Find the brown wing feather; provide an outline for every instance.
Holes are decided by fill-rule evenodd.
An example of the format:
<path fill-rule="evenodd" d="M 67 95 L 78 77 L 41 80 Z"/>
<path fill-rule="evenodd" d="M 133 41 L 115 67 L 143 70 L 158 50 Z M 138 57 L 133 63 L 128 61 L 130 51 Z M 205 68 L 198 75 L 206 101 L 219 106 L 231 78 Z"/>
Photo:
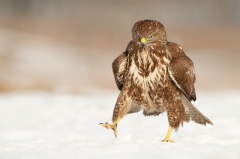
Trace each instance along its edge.
<path fill-rule="evenodd" d="M 171 78 L 176 85 L 184 94 L 190 101 L 193 100 L 195 101 L 196 99 L 196 95 L 194 85 L 196 78 L 194 69 L 194 65 L 191 59 L 188 57 L 186 55 L 178 44 L 174 45 L 171 43 L 170 51 L 169 51 L 172 56 L 172 59 L 168 67 L 168 72 Z M 178 49 L 173 49 L 175 47 Z"/>
<path fill-rule="evenodd" d="M 116 84 L 119 90 L 121 91 L 124 83 L 125 81 L 125 74 L 127 66 L 128 56 L 129 49 L 130 49 L 132 45 L 132 41 L 130 41 L 125 51 L 120 55 L 113 61 L 112 66 L 114 76 Z"/>

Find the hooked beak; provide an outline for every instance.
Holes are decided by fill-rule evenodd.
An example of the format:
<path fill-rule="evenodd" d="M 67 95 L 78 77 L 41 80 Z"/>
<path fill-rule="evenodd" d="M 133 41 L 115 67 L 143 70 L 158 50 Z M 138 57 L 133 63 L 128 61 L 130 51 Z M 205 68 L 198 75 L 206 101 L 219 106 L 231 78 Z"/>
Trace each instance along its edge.
<path fill-rule="evenodd" d="M 146 43 L 146 39 L 145 38 L 141 38 L 141 48 L 143 49 Z"/>

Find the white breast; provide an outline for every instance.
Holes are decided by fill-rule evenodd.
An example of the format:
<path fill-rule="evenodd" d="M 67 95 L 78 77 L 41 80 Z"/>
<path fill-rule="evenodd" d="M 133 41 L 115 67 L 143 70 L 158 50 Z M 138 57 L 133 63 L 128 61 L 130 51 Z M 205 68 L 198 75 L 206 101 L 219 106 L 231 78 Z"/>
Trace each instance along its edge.
<path fill-rule="evenodd" d="M 144 89 L 147 90 L 151 87 L 152 90 L 156 89 L 159 84 L 163 87 L 164 87 L 164 83 L 167 71 L 166 63 L 170 63 L 168 59 L 164 57 L 162 61 L 164 61 L 164 64 L 161 64 L 161 59 L 158 59 L 157 65 L 155 69 L 151 72 L 150 72 L 148 76 L 142 76 L 140 75 L 141 71 L 140 68 L 137 67 L 134 60 L 132 58 L 132 63 L 130 67 L 130 74 L 133 75 L 133 79 L 134 83 L 140 86 Z M 145 52 L 140 53 L 138 59 L 138 61 L 139 63 L 144 65 L 145 66 L 148 64 L 146 63 L 150 64 L 150 69 L 152 65 L 153 67 L 153 62 L 150 57 L 149 57 L 147 52 L 143 51 Z M 160 57 L 155 57 L 158 58 Z"/>

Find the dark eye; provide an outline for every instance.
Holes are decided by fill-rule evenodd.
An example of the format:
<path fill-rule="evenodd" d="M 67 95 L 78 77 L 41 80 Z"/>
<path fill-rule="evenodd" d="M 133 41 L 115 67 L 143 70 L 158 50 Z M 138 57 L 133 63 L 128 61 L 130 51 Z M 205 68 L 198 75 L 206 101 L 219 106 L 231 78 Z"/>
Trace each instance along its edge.
<path fill-rule="evenodd" d="M 153 36 L 151 36 L 153 35 L 149 36 L 150 40 Z"/>

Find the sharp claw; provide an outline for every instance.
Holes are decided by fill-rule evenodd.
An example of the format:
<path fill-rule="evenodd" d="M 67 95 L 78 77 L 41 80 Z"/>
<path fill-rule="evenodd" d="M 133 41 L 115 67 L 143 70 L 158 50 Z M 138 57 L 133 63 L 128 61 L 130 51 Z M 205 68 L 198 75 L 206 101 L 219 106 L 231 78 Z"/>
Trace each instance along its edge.
<path fill-rule="evenodd" d="M 107 129 L 112 129 L 114 132 L 115 138 L 117 138 L 117 132 L 118 134 L 117 129 L 117 124 L 109 124 L 107 121 L 105 124 L 103 123 L 98 124 L 101 125 Z"/>

